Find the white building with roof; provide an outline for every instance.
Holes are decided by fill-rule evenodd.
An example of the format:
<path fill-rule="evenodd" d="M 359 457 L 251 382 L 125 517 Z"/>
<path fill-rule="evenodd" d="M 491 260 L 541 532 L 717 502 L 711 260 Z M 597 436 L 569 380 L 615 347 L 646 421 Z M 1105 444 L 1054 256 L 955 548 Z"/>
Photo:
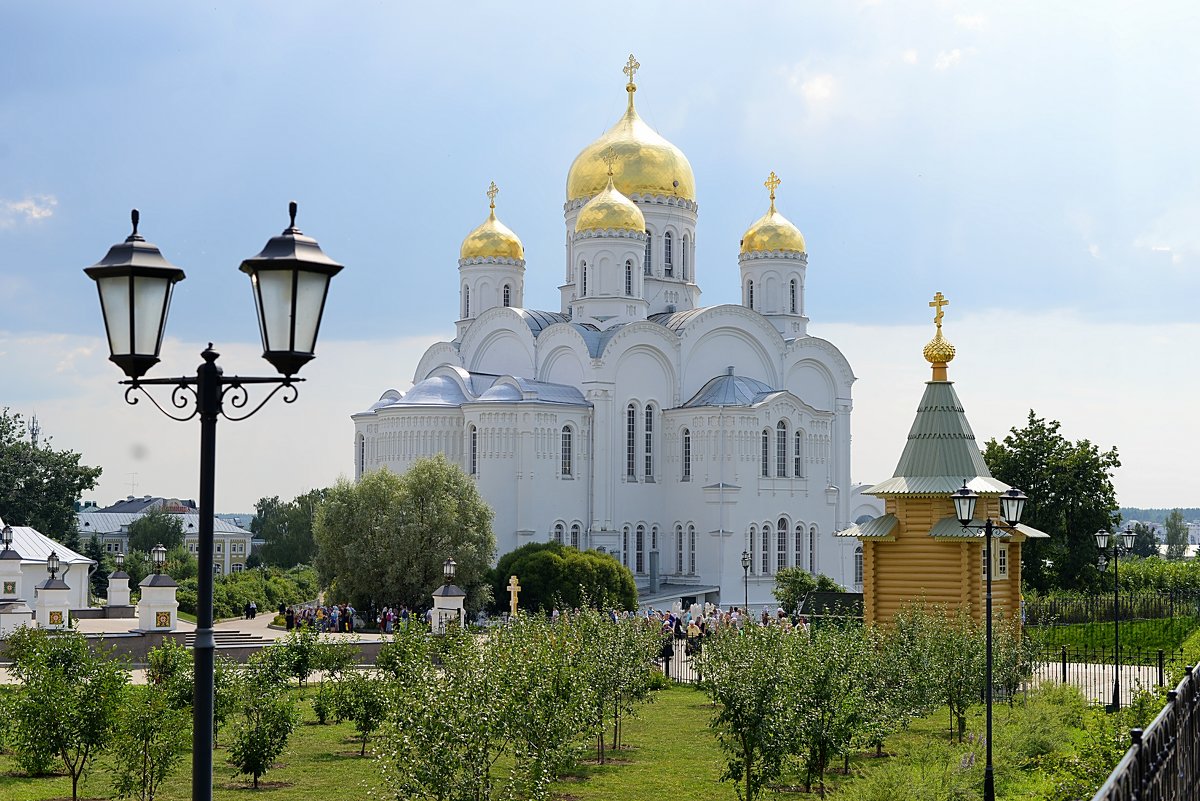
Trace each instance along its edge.
<path fill-rule="evenodd" d="M 76 515 L 80 543 L 87 543 L 94 533 L 106 553 L 129 553 L 129 526 L 152 509 L 160 509 L 180 519 L 184 534 L 184 544 L 194 557 L 198 552 L 199 510 L 175 499 L 148 498 L 142 499 L 148 502 L 138 511 L 89 511 L 80 511 Z M 218 575 L 241 572 L 252 549 L 252 534 L 229 520 L 214 516 L 214 573 Z M 124 504 L 117 504 L 115 508 L 124 508 Z"/>
<path fill-rule="evenodd" d="M 582 150 L 568 171 L 564 209 L 566 259 L 557 276 L 561 305 L 555 312 L 523 308 L 526 258 L 522 241 L 496 217 L 493 183 L 488 218 L 464 239 L 459 253 L 460 295 L 455 339 L 428 348 L 406 393 L 388 389 L 374 406 L 353 416 L 355 477 L 380 468 L 403 473 L 416 459 L 442 453 L 474 477 L 492 509 L 499 552 L 550 539 L 616 554 L 637 576 L 642 603 L 665 604 L 680 598 L 740 605 L 746 588 L 752 604 L 771 603 L 776 570 L 796 565 L 854 586 L 854 544 L 831 536 L 861 515 L 880 512 L 878 501 L 855 493 L 850 482 L 851 366 L 834 344 L 809 334 L 804 292 L 808 255 L 804 236 L 776 209 L 777 176 L 768 178 L 769 208 L 742 237 L 738 262 L 741 304 L 702 307 L 697 239 L 698 195 L 691 166 L 683 153 L 642 121 L 634 105 L 636 61 L 629 57 L 626 111 L 609 131 Z M 751 556 L 747 587 L 743 587 L 742 551 Z M 555 280 L 541 264 L 540 280 Z"/>
<path fill-rule="evenodd" d="M 90 577 L 96 563 L 89 558 L 44 535 L 32 527 L 20 526 L 11 526 L 12 542 L 9 550 L 19 555 L 21 573 L 15 595 L 31 607 L 35 607 L 37 594 L 36 587 L 49 577 L 47 569 L 48 557 L 53 552 L 58 555 L 60 566 L 56 576 L 69 586 L 68 602 L 71 609 L 84 609 L 89 607 Z M 5 526 L 0 519 L 0 529 Z"/>

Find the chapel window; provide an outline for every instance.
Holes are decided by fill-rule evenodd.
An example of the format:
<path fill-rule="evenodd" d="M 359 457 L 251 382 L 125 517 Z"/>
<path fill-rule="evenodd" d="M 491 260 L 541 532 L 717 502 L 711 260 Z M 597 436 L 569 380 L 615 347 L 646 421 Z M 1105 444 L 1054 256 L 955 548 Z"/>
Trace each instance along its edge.
<path fill-rule="evenodd" d="M 761 549 L 760 553 L 761 563 L 761 572 L 765 575 L 770 573 L 770 551 L 771 529 L 770 524 L 764 524 L 761 534 Z"/>
<path fill-rule="evenodd" d="M 776 563 L 776 571 L 788 567 L 788 535 L 789 527 L 788 522 L 785 518 L 780 518 L 777 525 L 776 536 L 777 540 L 776 547 L 777 554 Z"/>
<path fill-rule="evenodd" d="M 468 286 L 463 286 L 463 318 L 467 320 L 470 316 L 470 290 Z"/>
<path fill-rule="evenodd" d="M 581 276 L 581 296 L 587 296 L 587 267 L 586 262 L 581 262 L 580 272 Z"/>
<path fill-rule="evenodd" d="M 757 563 L 756 558 L 757 528 L 754 524 L 749 527 L 748 546 L 748 553 L 750 557 L 749 564 L 749 572 L 752 574 L 756 572 L 755 567 Z"/>
<path fill-rule="evenodd" d="M 859 585 L 863 584 L 864 568 L 864 554 L 863 547 L 861 544 L 856 547 L 854 554 L 854 584 Z"/>
<path fill-rule="evenodd" d="M 633 266 L 631 261 L 627 260 L 625 267 L 625 296 L 633 296 Z"/>
<path fill-rule="evenodd" d="M 478 475 L 478 432 L 475 424 L 468 427 L 469 445 L 469 475 Z"/>
<path fill-rule="evenodd" d="M 816 575 L 816 568 L 817 530 L 815 525 L 810 527 L 809 534 L 809 572 Z"/>
<path fill-rule="evenodd" d="M 573 523 L 571 529 L 571 547 L 580 548 L 581 534 L 581 527 L 579 523 Z"/>
<path fill-rule="evenodd" d="M 636 528 L 635 573 L 640 574 L 645 573 L 645 526 L 640 524 Z"/>
<path fill-rule="evenodd" d="M 695 526 L 690 523 L 688 527 L 689 545 L 689 573 L 693 575 L 696 573 L 696 554 L 697 538 Z"/>
<path fill-rule="evenodd" d="M 568 477 L 573 476 L 573 432 L 570 426 L 564 426 L 561 430 L 561 475 Z"/>
<path fill-rule="evenodd" d="M 553 535 L 554 542 L 562 544 L 564 540 L 564 524 L 560 522 L 555 524 Z"/>
<path fill-rule="evenodd" d="M 760 472 L 762 477 L 770 477 L 770 431 L 764 429 L 761 436 Z"/>
<path fill-rule="evenodd" d="M 678 523 L 675 527 L 676 547 L 676 572 L 681 575 L 685 572 L 684 549 L 684 541 L 683 528 Z"/>
<path fill-rule="evenodd" d="M 688 269 L 689 247 L 689 237 L 685 234 L 682 241 L 681 258 L 681 277 L 684 281 L 688 281 Z"/>
<path fill-rule="evenodd" d="M 623 527 L 622 540 L 622 555 L 621 562 L 625 567 L 629 567 L 630 555 L 630 529 L 627 525 Z"/>
<path fill-rule="evenodd" d="M 646 406 L 644 418 L 644 477 L 648 480 L 652 480 L 654 475 L 653 462 L 654 416 L 654 408 L 651 404 Z"/>
<path fill-rule="evenodd" d="M 747 281 L 747 307 L 754 310 L 754 285 L 753 281 Z"/>
<path fill-rule="evenodd" d="M 626 415 L 626 475 L 628 480 L 636 480 L 637 454 L 637 410 L 635 405 L 631 403 L 627 406 Z"/>
<path fill-rule="evenodd" d="M 803 431 L 797 430 L 794 436 L 794 466 L 793 475 L 798 478 L 803 477 L 804 473 L 803 466 Z"/>
<path fill-rule="evenodd" d="M 672 235 L 669 231 L 664 234 L 663 242 L 664 246 L 664 275 L 668 277 L 673 277 L 672 248 Z"/>
<path fill-rule="evenodd" d="M 799 568 L 803 567 L 804 533 L 804 527 L 802 523 L 798 523 L 795 528 L 794 533 L 794 565 Z"/>
<path fill-rule="evenodd" d="M 779 477 L 787 477 L 787 466 L 788 459 L 787 446 L 788 442 L 787 431 L 787 426 L 785 421 L 781 420 L 777 423 L 776 430 L 776 475 Z"/>
<path fill-rule="evenodd" d="M 645 232 L 647 238 L 645 246 L 644 261 L 644 275 L 652 275 L 652 238 L 648 229 Z"/>
<path fill-rule="evenodd" d="M 511 288 L 509 284 L 505 284 L 503 288 L 502 305 L 505 307 L 510 307 L 511 303 Z"/>
<path fill-rule="evenodd" d="M 682 432 L 682 481 L 691 481 L 691 439 L 690 430 L 685 428 Z"/>
<path fill-rule="evenodd" d="M 790 311 L 793 315 L 797 313 L 797 281 L 793 279 L 789 283 L 790 301 Z"/>

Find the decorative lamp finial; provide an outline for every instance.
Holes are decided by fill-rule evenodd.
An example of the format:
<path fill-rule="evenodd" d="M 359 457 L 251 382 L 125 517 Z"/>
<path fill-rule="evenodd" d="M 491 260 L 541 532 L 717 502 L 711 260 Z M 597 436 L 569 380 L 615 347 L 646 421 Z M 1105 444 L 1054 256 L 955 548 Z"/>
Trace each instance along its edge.
<path fill-rule="evenodd" d="M 781 181 L 773 171 L 771 171 L 768 178 L 763 185 L 769 189 L 770 205 L 770 213 L 775 213 L 775 190 L 780 185 Z"/>
<path fill-rule="evenodd" d="M 140 220 L 140 213 L 136 208 L 131 210 L 132 233 L 126 238 L 125 242 L 132 242 L 145 241 L 143 237 L 138 233 L 138 228 Z"/>
<path fill-rule="evenodd" d="M 298 206 L 295 201 L 290 201 L 289 206 L 290 228 L 295 229 L 295 219 L 297 214 Z"/>
<path fill-rule="evenodd" d="M 944 316 L 943 307 L 950 303 L 939 290 L 928 305 L 935 308 L 935 318 L 936 332 L 934 338 L 923 348 L 923 356 L 932 364 L 934 381 L 947 381 L 947 365 L 955 357 L 955 347 L 942 335 L 942 320 Z"/>
<path fill-rule="evenodd" d="M 489 199 L 489 208 L 494 210 L 495 206 L 495 198 L 499 191 L 498 187 L 494 181 L 491 181 L 486 193 Z"/>

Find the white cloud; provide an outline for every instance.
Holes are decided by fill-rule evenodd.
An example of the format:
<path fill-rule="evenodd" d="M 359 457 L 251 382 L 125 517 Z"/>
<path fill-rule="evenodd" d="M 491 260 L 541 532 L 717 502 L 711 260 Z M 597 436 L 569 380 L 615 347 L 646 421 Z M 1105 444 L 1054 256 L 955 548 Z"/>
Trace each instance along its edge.
<path fill-rule="evenodd" d="M 901 58 L 905 64 L 914 65 L 918 63 L 919 57 L 917 49 L 906 49 L 901 54 Z"/>
<path fill-rule="evenodd" d="M 11 227 L 20 222 L 31 222 L 50 218 L 54 214 L 54 210 L 57 205 L 57 199 L 51 195 L 31 195 L 19 200 L 10 200 L 0 199 L 0 227 Z"/>
<path fill-rule="evenodd" d="M 1200 258 L 1200 206 L 1182 206 L 1170 209 L 1151 222 L 1144 233 L 1135 239 L 1135 247 L 1168 256 L 1174 266 Z"/>
<path fill-rule="evenodd" d="M 987 17 L 981 14 L 972 15 L 958 14 L 954 18 L 955 24 L 962 28 L 970 30 L 981 30 L 987 27 L 988 21 Z"/>
<path fill-rule="evenodd" d="M 817 104 L 828 100 L 833 97 L 836 87 L 836 81 L 831 74 L 826 73 L 811 77 L 803 82 L 800 86 L 800 91 L 810 104 Z"/>
<path fill-rule="evenodd" d="M 949 51 L 942 51 L 938 54 L 933 67 L 938 70 L 946 70 L 959 64 L 962 60 L 963 52 L 960 48 L 955 48 Z"/>

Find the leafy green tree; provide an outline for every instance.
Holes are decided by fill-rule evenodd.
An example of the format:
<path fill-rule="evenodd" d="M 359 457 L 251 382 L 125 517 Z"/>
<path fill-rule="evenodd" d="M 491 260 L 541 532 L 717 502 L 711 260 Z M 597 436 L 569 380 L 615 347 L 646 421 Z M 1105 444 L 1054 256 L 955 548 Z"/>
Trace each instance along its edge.
<path fill-rule="evenodd" d="M 949 708 L 952 719 L 956 721 L 958 741 L 962 742 L 966 728 L 967 710 L 980 701 L 985 686 L 986 644 L 981 625 L 974 620 L 967 609 L 960 608 L 952 615 L 934 613 L 933 618 L 934 630 L 932 663 L 940 701 Z"/>
<path fill-rule="evenodd" d="M 51 757 L 57 757 L 72 779 L 72 799 L 78 799 L 78 783 L 111 740 L 128 678 L 127 665 L 112 654 L 91 649 L 82 635 L 72 630 L 53 632 L 41 629 L 22 628 L 8 637 L 7 653 L 12 662 L 10 670 L 23 686 L 23 691 L 10 700 L 10 743 L 16 751 L 18 762 L 28 773 L 41 774 L 48 770 Z"/>
<path fill-rule="evenodd" d="M 1144 523 L 1138 522 L 1133 525 L 1133 530 L 1136 534 L 1133 549 L 1133 554 L 1140 557 L 1149 557 L 1158 555 L 1158 541 L 1156 536 L 1152 527 Z"/>
<path fill-rule="evenodd" d="M 250 659 L 234 687 L 234 728 L 229 746 L 229 760 L 241 774 L 252 776 L 254 789 L 258 789 L 260 777 L 266 773 L 286 746 L 288 740 L 297 723 L 297 717 L 293 699 L 266 654 L 275 649 L 265 649 Z"/>
<path fill-rule="evenodd" d="M 815 576 L 805 569 L 798 567 L 789 567 L 777 571 L 775 578 L 775 586 L 772 590 L 773 595 L 782 607 L 790 612 L 799 609 L 806 597 L 812 592 L 844 592 L 845 588 L 828 576 L 821 574 Z"/>
<path fill-rule="evenodd" d="M 1164 524 L 1167 549 L 1166 558 L 1170 560 L 1179 560 L 1185 557 L 1188 543 L 1187 534 L 1187 527 L 1180 509 L 1175 507 L 1167 516 Z"/>
<path fill-rule="evenodd" d="M 353 724 L 361 739 L 360 756 L 365 756 L 365 749 L 369 737 L 381 725 L 387 710 L 387 697 L 385 680 L 356 671 L 349 671 L 341 676 L 337 683 L 334 695 L 337 714 L 340 719 L 349 721 Z"/>
<path fill-rule="evenodd" d="M 286 568 L 311 563 L 317 552 L 317 544 L 312 533 L 317 510 L 325 498 L 327 490 L 317 488 L 286 503 L 277 496 L 261 498 L 256 505 L 256 515 L 251 524 L 251 531 L 266 541 L 260 556 L 263 563 Z"/>
<path fill-rule="evenodd" d="M 590 550 L 584 551 L 553 541 L 541 543 L 529 543 L 502 556 L 491 574 L 491 592 L 498 610 L 508 610 L 508 583 L 512 575 L 517 575 L 522 589 L 518 597 L 519 608 L 529 611 L 548 611 L 556 606 L 563 608 L 592 607 L 604 609 L 615 608 L 631 610 L 637 606 L 637 591 L 633 574 L 612 555 Z"/>
<path fill-rule="evenodd" d="M 148 553 L 160 543 L 169 550 L 183 544 L 184 536 L 182 517 L 166 512 L 159 508 L 152 508 L 130 524 L 128 528 L 129 549 Z"/>
<path fill-rule="evenodd" d="M 1099 553 L 1092 534 L 1099 529 L 1108 529 L 1116 518 L 1118 507 L 1111 474 L 1120 464 L 1116 447 L 1103 451 L 1086 439 L 1070 442 L 1060 432 L 1061 423 L 1040 418 L 1031 409 L 1025 428 L 1013 428 L 1003 441 L 988 440 L 983 454 L 990 471 L 997 479 L 1024 490 L 1028 498 L 1022 522 L 1050 534 L 1050 540 L 1029 540 L 1022 546 L 1022 577 L 1025 584 L 1039 591 L 1055 588 L 1070 589 L 1089 589 L 1096 585 L 1099 575 L 1096 565 Z"/>
<path fill-rule="evenodd" d="M 65 450 L 59 451 L 51 448 L 49 437 L 34 445 L 24 419 L 5 406 L 0 412 L 0 504 L 5 522 L 11 525 L 29 526 L 75 550 L 80 548 L 75 515 L 75 504 L 84 492 L 93 489 L 101 473 L 101 468 L 80 465 L 80 454 Z"/>
<path fill-rule="evenodd" d="M 84 549 L 84 555 L 96 562 L 96 567 L 91 576 L 90 591 L 93 598 L 107 597 L 108 578 L 113 569 L 114 564 L 105 552 L 97 534 L 92 533 Z"/>
<path fill-rule="evenodd" d="M 458 467 L 441 456 L 416 461 L 404 475 L 397 476 L 384 469 L 369 473 L 356 483 L 343 480 L 329 490 L 318 510 L 314 532 L 318 547 L 316 562 L 322 584 L 336 588 L 336 600 L 350 600 L 357 608 L 366 608 L 374 600 L 377 606 L 402 603 L 416 609 L 428 605 L 432 591 L 443 583 L 442 563 L 451 556 L 457 564 L 456 584 L 467 593 L 466 604 L 469 612 L 483 607 L 491 598 L 485 577 L 495 552 L 495 539 L 491 527 L 492 511 L 478 494 L 475 482 Z"/>
<path fill-rule="evenodd" d="M 154 685 L 129 687 L 119 713 L 112 748 L 113 788 L 118 798 L 152 801 L 167 776 L 188 750 L 190 743 L 190 717 L 186 711 L 176 707 L 163 689 Z"/>

